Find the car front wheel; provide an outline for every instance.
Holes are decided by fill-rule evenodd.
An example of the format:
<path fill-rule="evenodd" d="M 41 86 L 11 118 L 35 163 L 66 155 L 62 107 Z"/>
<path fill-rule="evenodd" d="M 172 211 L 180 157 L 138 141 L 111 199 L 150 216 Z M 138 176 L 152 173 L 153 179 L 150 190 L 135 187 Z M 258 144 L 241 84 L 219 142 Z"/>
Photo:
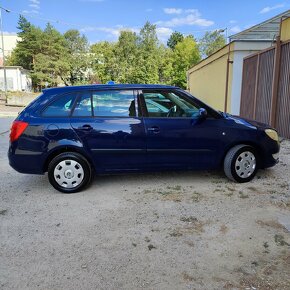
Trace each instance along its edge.
<path fill-rule="evenodd" d="M 227 177 L 232 180 L 240 183 L 244 183 L 249 181 L 253 179 L 256 173 L 258 168 L 257 163 L 257 155 L 255 150 L 253 147 L 246 145 L 237 145 L 229 150 L 224 160 L 224 171 Z"/>
<path fill-rule="evenodd" d="M 51 160 L 48 169 L 48 175 L 49 181 L 54 188 L 61 192 L 66 193 L 74 193 L 80 191 L 86 187 L 90 183 L 92 175 L 92 170 L 90 165 L 88 161 L 81 155 L 77 153 L 72 152 L 68 153 L 62 153 Z"/>

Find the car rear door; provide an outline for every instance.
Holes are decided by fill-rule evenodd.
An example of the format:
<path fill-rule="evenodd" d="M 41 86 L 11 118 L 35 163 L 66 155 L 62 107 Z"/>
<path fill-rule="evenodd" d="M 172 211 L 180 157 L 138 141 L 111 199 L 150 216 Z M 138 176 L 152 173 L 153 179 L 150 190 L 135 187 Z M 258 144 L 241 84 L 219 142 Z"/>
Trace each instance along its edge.
<path fill-rule="evenodd" d="M 152 168 L 163 168 L 167 169 L 174 168 L 180 168 L 205 169 L 217 167 L 217 155 L 222 145 L 221 141 L 222 133 L 220 127 L 220 121 L 214 117 L 210 116 L 202 120 L 199 117 L 199 106 L 193 102 L 193 100 L 179 92 L 175 91 L 157 90 L 143 90 L 138 92 L 144 117 L 144 123 L 146 134 L 148 166 Z"/>
<path fill-rule="evenodd" d="M 79 94 L 78 99 L 71 116 L 71 124 L 73 128 L 77 133 L 83 144 L 93 158 L 95 165 L 97 171 L 130 170 L 138 170 L 143 168 L 146 158 L 146 152 L 145 133 L 143 119 L 138 116 L 138 108 L 136 96 L 134 90 L 112 90 L 106 90 L 84 91 Z"/>

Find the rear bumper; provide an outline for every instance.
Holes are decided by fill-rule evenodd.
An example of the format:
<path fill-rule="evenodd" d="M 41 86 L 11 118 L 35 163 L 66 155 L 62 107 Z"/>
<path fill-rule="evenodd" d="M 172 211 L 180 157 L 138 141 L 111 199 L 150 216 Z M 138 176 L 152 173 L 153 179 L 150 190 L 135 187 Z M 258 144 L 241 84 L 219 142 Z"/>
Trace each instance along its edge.
<path fill-rule="evenodd" d="M 43 163 L 42 159 L 43 159 L 41 155 L 20 154 L 14 153 L 11 147 L 10 147 L 8 151 L 8 154 L 9 164 L 12 168 L 20 173 L 31 174 L 44 174 L 43 167 Z"/>

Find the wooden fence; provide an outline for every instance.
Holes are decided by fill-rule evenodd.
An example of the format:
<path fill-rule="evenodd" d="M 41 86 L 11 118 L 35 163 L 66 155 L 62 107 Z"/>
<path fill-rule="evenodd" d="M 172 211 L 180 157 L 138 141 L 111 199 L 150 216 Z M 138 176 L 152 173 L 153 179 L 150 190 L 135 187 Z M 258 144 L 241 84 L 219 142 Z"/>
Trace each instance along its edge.
<path fill-rule="evenodd" d="M 277 129 L 280 135 L 286 138 L 290 138 L 290 41 L 282 42 L 277 38 L 276 44 L 272 47 L 245 58 L 243 65 L 243 74 L 241 98 L 240 115 L 243 117 L 256 120 L 271 125 Z"/>

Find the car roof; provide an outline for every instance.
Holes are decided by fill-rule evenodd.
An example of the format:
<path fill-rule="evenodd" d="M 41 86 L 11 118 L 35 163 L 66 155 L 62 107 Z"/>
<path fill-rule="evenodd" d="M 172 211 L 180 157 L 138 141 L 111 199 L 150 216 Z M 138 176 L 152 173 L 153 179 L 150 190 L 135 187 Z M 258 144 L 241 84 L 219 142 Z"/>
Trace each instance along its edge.
<path fill-rule="evenodd" d="M 73 86 L 57 87 L 53 88 L 43 89 L 43 92 L 46 92 L 50 94 L 55 94 L 68 92 L 72 91 L 87 90 L 101 90 L 106 89 L 104 90 L 111 89 L 176 89 L 179 87 L 163 85 L 149 84 L 105 84 L 107 85 L 99 84 L 95 84 L 93 85 Z"/>

